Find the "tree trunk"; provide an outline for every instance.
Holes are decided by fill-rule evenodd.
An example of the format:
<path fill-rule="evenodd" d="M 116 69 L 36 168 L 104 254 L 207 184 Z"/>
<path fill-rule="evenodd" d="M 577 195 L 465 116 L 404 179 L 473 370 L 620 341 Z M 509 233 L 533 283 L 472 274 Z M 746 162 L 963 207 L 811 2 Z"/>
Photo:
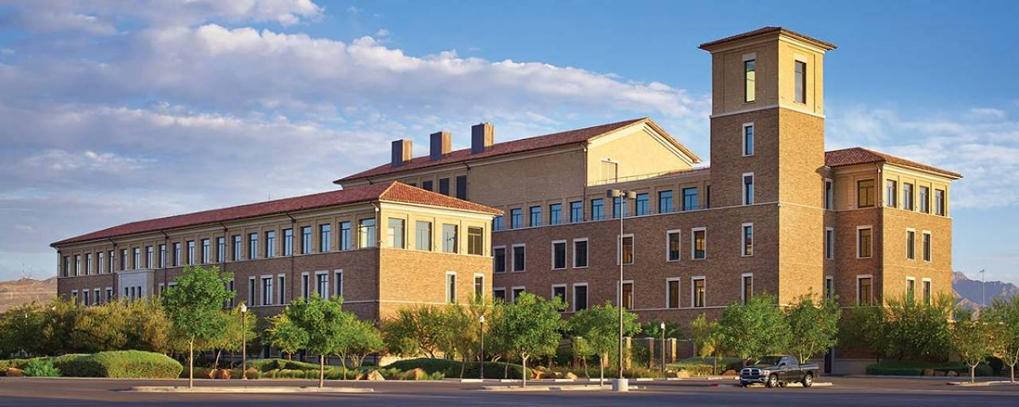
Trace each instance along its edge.
<path fill-rule="evenodd" d="M 1010 382 L 1014 383 L 1015 381 L 1015 365 L 1013 364 L 1014 365 L 1010 365 Z"/>
<path fill-rule="evenodd" d="M 320 367 L 319 384 L 319 388 L 324 388 L 324 372 L 325 358 L 324 354 L 320 354 Z"/>
<path fill-rule="evenodd" d="M 527 357 L 522 355 L 522 387 L 526 387 L 527 379 Z"/>
<path fill-rule="evenodd" d="M 463 379 L 465 371 L 465 369 L 467 359 L 465 354 L 461 359 L 461 366 L 459 379 Z"/>
<path fill-rule="evenodd" d="M 189 355 L 188 359 L 189 369 L 189 376 L 188 387 L 193 389 L 193 366 L 194 346 L 193 348 L 194 342 L 193 338 L 189 340 Z"/>
<path fill-rule="evenodd" d="M 222 349 L 217 350 L 217 351 L 214 363 L 214 368 L 212 369 L 218 369 L 218 364 L 222 353 Z"/>
<path fill-rule="evenodd" d="M 975 367 L 978 365 L 972 365 L 970 366 L 971 378 L 971 383 L 975 382 Z"/>
<path fill-rule="evenodd" d="M 508 371 L 509 367 L 508 358 L 504 365 L 504 379 L 508 379 Z"/>
<path fill-rule="evenodd" d="M 599 386 L 603 386 L 604 384 L 604 368 L 607 362 L 607 355 L 602 354 L 604 355 L 599 355 L 600 378 L 599 382 Z"/>

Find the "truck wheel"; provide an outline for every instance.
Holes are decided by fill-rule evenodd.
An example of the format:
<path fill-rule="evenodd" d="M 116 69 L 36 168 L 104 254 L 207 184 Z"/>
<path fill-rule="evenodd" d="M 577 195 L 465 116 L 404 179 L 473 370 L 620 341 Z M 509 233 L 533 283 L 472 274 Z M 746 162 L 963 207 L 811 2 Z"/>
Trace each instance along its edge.
<path fill-rule="evenodd" d="M 813 383 L 813 374 L 808 372 L 804 377 L 803 376 L 802 383 L 803 387 L 807 388 L 812 387 Z"/>
<path fill-rule="evenodd" d="M 766 383 L 766 387 L 771 388 L 775 388 L 779 386 L 779 383 L 777 374 L 772 374 L 768 376 Z"/>

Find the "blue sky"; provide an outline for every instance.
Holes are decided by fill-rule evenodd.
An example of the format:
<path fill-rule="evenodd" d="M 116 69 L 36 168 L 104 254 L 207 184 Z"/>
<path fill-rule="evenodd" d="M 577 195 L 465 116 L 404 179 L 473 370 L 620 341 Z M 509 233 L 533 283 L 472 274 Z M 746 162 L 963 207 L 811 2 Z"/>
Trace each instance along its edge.
<path fill-rule="evenodd" d="M 1019 55 L 1010 26 L 1019 9 L 1013 2 L 772 2 L 515 1 L 511 2 L 314 2 L 303 0 L 153 2 L 47 1 L 0 2 L 0 188 L 0 254 L 0 281 L 28 274 L 41 278 L 55 274 L 56 258 L 48 242 L 132 220 L 325 190 L 332 179 L 387 160 L 389 140 L 410 136 L 423 154 L 428 132 L 451 129 L 457 146 L 464 146 L 469 125 L 483 120 L 495 123 L 499 141 L 633 117 L 650 116 L 703 157 L 708 157 L 709 58 L 697 44 L 767 25 L 779 25 L 838 44 L 826 60 L 827 148 L 861 145 L 942 166 L 966 175 L 954 188 L 954 266 L 972 277 L 984 267 L 988 278 L 1019 283 L 1019 257 L 1008 232 L 1019 228 L 1019 83 L 1014 74 Z"/>

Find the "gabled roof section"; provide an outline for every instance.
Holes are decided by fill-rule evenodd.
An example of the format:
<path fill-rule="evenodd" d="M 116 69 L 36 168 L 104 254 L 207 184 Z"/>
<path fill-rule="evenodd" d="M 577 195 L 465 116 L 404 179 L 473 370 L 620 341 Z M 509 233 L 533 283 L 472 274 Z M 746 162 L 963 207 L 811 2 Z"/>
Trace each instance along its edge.
<path fill-rule="evenodd" d="M 871 163 L 886 163 L 938 174 L 949 178 L 956 179 L 962 178 L 961 174 L 880 152 L 860 147 L 843 149 L 825 152 L 826 166 L 834 168 L 853 165 Z"/>
<path fill-rule="evenodd" d="M 119 237 L 135 234 L 156 232 L 188 227 L 219 223 L 257 217 L 295 212 L 306 210 L 368 202 L 392 202 L 416 204 L 497 215 L 501 214 L 501 210 L 414 187 L 398 182 L 392 181 L 382 183 L 295 197 L 191 213 L 128 223 L 62 240 L 51 244 L 52 247 L 74 243 Z"/>
<path fill-rule="evenodd" d="M 493 144 L 482 153 L 472 154 L 470 148 L 453 151 L 447 154 L 438 160 L 432 160 L 427 155 L 415 158 L 395 168 L 389 163 L 336 180 L 334 183 L 339 184 L 350 181 L 417 170 L 432 167 L 500 156 L 574 144 L 582 143 L 602 135 L 634 125 L 647 123 L 664 137 L 695 162 L 700 162 L 700 158 L 695 154 L 677 141 L 649 118 L 645 117 L 590 127 L 566 131 Z"/>
<path fill-rule="evenodd" d="M 772 34 L 782 34 L 816 46 L 828 51 L 836 48 L 837 45 L 792 31 L 783 27 L 775 26 L 767 26 L 755 30 L 727 37 L 717 40 L 701 44 L 698 48 L 709 51 L 721 45 L 754 37 Z"/>

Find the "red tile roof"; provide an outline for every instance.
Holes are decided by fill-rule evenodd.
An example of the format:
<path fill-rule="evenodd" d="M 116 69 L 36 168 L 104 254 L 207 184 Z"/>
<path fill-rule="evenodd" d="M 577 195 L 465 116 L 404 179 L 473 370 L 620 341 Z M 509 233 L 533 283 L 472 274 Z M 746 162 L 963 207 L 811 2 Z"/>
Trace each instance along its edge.
<path fill-rule="evenodd" d="M 869 163 L 887 163 L 936 173 L 956 179 L 963 178 L 961 174 L 924 164 L 876 151 L 860 147 L 854 147 L 845 149 L 830 151 L 826 152 L 825 156 L 826 160 L 826 165 L 832 168 L 853 165 Z"/>
<path fill-rule="evenodd" d="M 771 26 L 767 26 L 755 30 L 727 37 L 717 40 L 701 44 L 698 48 L 707 50 L 717 45 L 733 41 L 749 38 L 760 35 L 778 32 L 785 33 L 785 34 L 805 41 L 810 42 L 829 50 L 835 49 L 837 46 L 834 44 L 792 31 L 783 27 Z"/>
<path fill-rule="evenodd" d="M 118 237 L 134 234 L 163 231 L 179 228 L 217 223 L 304 210 L 375 201 L 419 204 L 498 215 L 503 212 L 494 208 L 428 191 L 398 182 L 391 181 L 382 183 L 289 198 L 210 210 L 128 223 L 66 239 L 51 244 L 52 247 L 73 243 Z"/>
<path fill-rule="evenodd" d="M 447 154 L 438 160 L 431 160 L 428 155 L 415 158 L 395 168 L 389 163 L 333 181 L 338 184 L 349 181 L 378 176 L 467 161 L 566 145 L 584 142 L 595 137 L 638 123 L 647 122 L 658 129 L 657 125 L 647 117 L 629 120 L 522 139 L 493 144 L 482 153 L 472 154 L 470 148 L 453 151 Z M 693 158 L 695 162 L 699 162 L 699 158 L 676 140 L 666 134 L 665 136 L 679 149 Z"/>

